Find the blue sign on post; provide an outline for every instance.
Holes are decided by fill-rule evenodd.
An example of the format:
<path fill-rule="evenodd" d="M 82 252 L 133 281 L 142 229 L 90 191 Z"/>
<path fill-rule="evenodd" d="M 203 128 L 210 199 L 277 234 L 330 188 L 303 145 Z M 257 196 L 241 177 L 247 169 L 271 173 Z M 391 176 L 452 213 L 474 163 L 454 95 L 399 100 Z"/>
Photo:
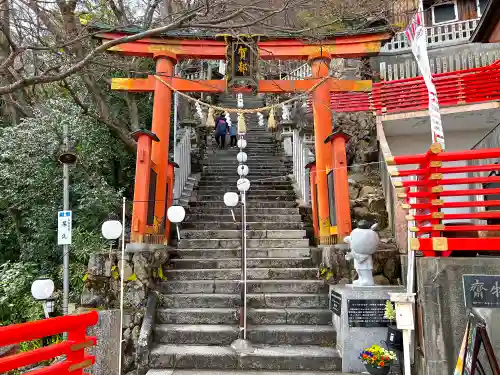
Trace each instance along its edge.
<path fill-rule="evenodd" d="M 70 245 L 72 240 L 72 211 L 58 211 L 58 245 Z"/>

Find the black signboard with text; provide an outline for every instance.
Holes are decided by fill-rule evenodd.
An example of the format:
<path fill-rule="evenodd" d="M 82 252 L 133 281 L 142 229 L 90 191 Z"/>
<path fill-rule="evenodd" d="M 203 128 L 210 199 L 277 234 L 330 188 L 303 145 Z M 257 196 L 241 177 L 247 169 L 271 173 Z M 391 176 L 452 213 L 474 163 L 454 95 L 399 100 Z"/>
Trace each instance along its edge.
<path fill-rule="evenodd" d="M 256 41 L 251 38 L 244 38 L 242 37 L 235 40 L 229 45 L 230 65 L 231 66 L 230 73 L 228 77 L 228 88 L 246 88 L 257 89 L 257 79 L 256 75 L 257 71 L 257 65 L 256 61 L 258 48 Z"/>
<path fill-rule="evenodd" d="M 386 300 L 382 299 L 353 299 L 347 301 L 348 307 L 348 323 L 349 327 L 386 327 L 390 322 L 384 316 L 385 312 Z"/>
<path fill-rule="evenodd" d="M 500 308 L 500 275 L 463 275 L 463 283 L 465 304 L 467 308 Z"/>
<path fill-rule="evenodd" d="M 332 290 L 331 292 L 330 299 L 330 309 L 335 315 L 339 316 L 341 315 L 342 299 L 342 295 Z"/>

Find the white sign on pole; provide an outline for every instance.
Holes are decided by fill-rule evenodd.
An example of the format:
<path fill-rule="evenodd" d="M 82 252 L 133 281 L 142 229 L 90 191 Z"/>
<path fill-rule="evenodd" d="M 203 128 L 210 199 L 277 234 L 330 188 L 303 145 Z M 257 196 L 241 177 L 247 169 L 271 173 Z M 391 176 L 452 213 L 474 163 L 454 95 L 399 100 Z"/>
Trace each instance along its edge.
<path fill-rule="evenodd" d="M 432 77 L 427 50 L 427 36 L 422 17 L 423 13 L 423 9 L 422 2 L 420 2 L 419 8 L 405 32 L 406 36 L 408 40 L 428 90 L 429 108 L 429 112 L 431 124 L 432 143 L 440 143 L 444 151 L 445 148 L 444 133 L 440 113 L 440 109 L 438 101 L 437 92 Z"/>
<path fill-rule="evenodd" d="M 58 211 L 58 245 L 67 245 L 71 244 L 72 236 L 72 211 Z"/>

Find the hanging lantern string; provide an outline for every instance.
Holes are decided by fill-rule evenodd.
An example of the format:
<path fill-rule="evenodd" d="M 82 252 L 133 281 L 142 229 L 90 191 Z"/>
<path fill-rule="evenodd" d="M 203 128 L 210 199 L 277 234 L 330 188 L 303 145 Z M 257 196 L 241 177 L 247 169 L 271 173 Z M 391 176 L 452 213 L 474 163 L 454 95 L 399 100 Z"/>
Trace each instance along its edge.
<path fill-rule="evenodd" d="M 331 77 L 328 76 L 324 77 L 304 93 L 292 98 L 286 100 L 280 103 L 273 104 L 258 108 L 251 108 L 246 109 L 242 108 L 230 108 L 215 106 L 192 97 L 176 89 L 158 75 L 154 75 L 155 79 L 156 79 L 176 93 L 190 101 L 192 101 L 208 108 L 212 108 L 218 111 L 224 111 L 230 113 L 247 113 L 247 114 L 260 112 L 270 110 L 278 107 L 285 104 L 291 103 L 307 96 L 318 87 Z"/>

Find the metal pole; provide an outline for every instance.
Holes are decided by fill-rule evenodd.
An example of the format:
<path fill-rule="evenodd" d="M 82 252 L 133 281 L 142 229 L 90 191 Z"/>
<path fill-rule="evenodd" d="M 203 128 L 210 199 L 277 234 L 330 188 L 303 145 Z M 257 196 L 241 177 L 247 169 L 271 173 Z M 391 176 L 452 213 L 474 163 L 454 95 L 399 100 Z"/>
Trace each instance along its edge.
<path fill-rule="evenodd" d="M 124 287 L 125 249 L 125 225 L 126 203 L 126 199 L 127 198 L 123 197 L 122 206 L 122 230 L 121 253 L 121 257 L 120 280 L 120 317 L 119 350 L 119 356 L 118 371 L 118 375 L 122 375 L 122 355 L 123 331 L 124 309 Z"/>
<path fill-rule="evenodd" d="M 63 314 L 68 315 L 69 293 L 69 245 L 65 244 L 63 247 Z M 63 210 L 65 211 L 69 210 L 69 167 L 68 163 L 63 163 Z M 67 122 L 64 122 L 63 129 L 63 140 L 65 152 L 69 150 L 68 129 Z"/>
<path fill-rule="evenodd" d="M 176 151 L 175 153 L 177 138 L 178 114 L 177 112 L 178 108 L 178 103 L 179 99 L 177 90 L 174 93 L 174 112 L 173 116 L 174 128 L 174 138 L 173 142 L 174 154 L 174 160 L 175 164 L 180 162 L 177 160 Z M 176 76 L 179 74 L 180 68 L 179 64 L 175 65 L 174 74 Z"/>
<path fill-rule="evenodd" d="M 247 328 L 247 242 L 246 219 L 246 194 L 244 191 L 241 193 L 242 209 L 242 230 L 243 234 L 242 245 L 242 260 L 243 282 L 243 328 L 244 330 L 243 339 L 246 340 Z"/>

